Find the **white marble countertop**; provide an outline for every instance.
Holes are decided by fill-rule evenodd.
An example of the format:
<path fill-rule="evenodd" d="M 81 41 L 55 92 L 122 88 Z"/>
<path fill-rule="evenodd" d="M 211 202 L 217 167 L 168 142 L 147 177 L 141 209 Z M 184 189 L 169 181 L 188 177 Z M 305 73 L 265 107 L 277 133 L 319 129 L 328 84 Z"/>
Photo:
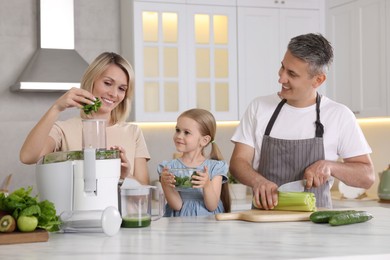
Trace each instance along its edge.
<path fill-rule="evenodd" d="M 217 221 L 213 216 L 205 217 L 165 218 L 155 221 L 149 227 L 136 229 L 122 229 L 113 237 L 106 236 L 102 233 L 79 233 L 69 234 L 51 233 L 48 242 L 10 245 L 0 245 L 0 259 L 111 259 L 209 259 L 213 258 L 222 259 L 308 259 L 312 258 L 343 259 L 390 259 L 390 209 L 390 205 L 371 200 L 367 202 L 358 202 L 350 207 L 366 210 L 373 214 L 374 218 L 368 222 L 345 226 L 333 227 L 326 224 L 315 224 L 309 221 L 295 222 L 256 223 L 241 221 Z M 343 201 L 344 206 L 348 204 Z"/>

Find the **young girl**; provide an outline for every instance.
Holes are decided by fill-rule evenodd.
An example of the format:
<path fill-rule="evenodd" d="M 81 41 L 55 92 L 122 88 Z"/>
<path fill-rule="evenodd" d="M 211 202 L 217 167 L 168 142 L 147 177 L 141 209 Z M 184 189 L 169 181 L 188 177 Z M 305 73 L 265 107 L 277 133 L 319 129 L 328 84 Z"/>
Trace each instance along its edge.
<path fill-rule="evenodd" d="M 221 154 L 215 142 L 216 126 L 215 118 L 209 111 L 201 109 L 192 109 L 182 113 L 177 120 L 176 131 L 173 138 L 177 151 L 183 154 L 181 157 L 170 161 L 163 161 L 158 167 L 158 171 L 163 190 L 167 201 L 165 216 L 189 216 L 210 215 L 223 212 L 230 212 L 230 199 L 227 181 L 228 164 L 223 159 Z M 173 174 L 168 171 L 173 168 L 197 168 L 197 175 L 192 175 L 192 189 L 180 190 L 175 190 L 175 178 Z M 204 150 L 209 145 L 211 145 L 211 151 L 208 159 L 206 158 Z"/>

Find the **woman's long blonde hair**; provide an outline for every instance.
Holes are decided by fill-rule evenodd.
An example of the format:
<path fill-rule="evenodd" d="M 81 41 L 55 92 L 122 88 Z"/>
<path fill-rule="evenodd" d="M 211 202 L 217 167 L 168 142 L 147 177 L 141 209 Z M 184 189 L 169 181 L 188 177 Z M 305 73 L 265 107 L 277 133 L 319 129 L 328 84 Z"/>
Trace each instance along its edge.
<path fill-rule="evenodd" d="M 185 111 L 178 117 L 185 117 L 190 118 L 197 122 L 199 126 L 199 130 L 202 136 L 206 136 L 207 135 L 211 137 L 209 144 L 211 144 L 211 149 L 209 157 L 210 159 L 219 160 L 224 160 L 219 148 L 215 142 L 216 131 L 217 127 L 216 125 L 216 121 L 213 115 L 208 111 L 203 109 L 196 108 Z M 226 182 L 222 184 L 221 193 L 220 197 L 224 207 L 225 212 L 231 212 L 231 200 L 229 192 L 228 183 Z M 205 146 L 202 151 L 202 156 L 204 153 Z"/>
<path fill-rule="evenodd" d="M 94 85 L 94 83 L 108 67 L 109 65 L 114 64 L 123 70 L 127 77 L 127 83 L 128 87 L 125 96 L 124 100 L 111 112 L 111 119 L 114 124 L 120 122 L 124 122 L 128 117 L 130 113 L 131 109 L 131 101 L 133 96 L 134 90 L 134 71 L 132 67 L 128 61 L 118 54 L 111 52 L 105 52 L 96 57 L 95 59 L 88 67 L 85 72 L 82 78 L 81 83 L 81 88 L 86 90 L 92 93 Z M 85 117 L 83 110 L 81 110 L 81 116 Z"/>

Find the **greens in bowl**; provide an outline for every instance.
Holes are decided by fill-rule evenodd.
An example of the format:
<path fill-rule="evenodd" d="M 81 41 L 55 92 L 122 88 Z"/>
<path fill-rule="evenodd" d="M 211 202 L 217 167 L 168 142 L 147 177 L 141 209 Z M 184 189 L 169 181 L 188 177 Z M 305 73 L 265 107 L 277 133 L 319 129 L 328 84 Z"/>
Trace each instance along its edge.
<path fill-rule="evenodd" d="M 169 172 L 173 174 L 175 177 L 175 185 L 176 189 L 180 190 L 191 189 L 192 187 L 192 182 L 191 184 L 193 174 L 197 174 L 197 169 L 195 168 L 171 168 L 173 169 L 169 169 Z"/>

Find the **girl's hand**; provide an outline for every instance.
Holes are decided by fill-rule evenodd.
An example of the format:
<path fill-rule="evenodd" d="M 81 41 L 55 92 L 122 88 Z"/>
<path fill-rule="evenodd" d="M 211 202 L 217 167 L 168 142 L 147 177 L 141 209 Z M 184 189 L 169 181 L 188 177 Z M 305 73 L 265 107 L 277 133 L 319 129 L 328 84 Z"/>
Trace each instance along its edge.
<path fill-rule="evenodd" d="M 114 150 L 118 150 L 119 152 L 120 157 L 121 161 L 121 174 L 120 178 L 123 179 L 127 177 L 133 177 L 131 176 L 130 175 L 130 165 L 131 167 L 129 160 L 127 159 L 126 152 L 124 148 L 120 146 L 113 146 L 109 149 Z"/>
<path fill-rule="evenodd" d="M 72 88 L 69 90 L 59 98 L 57 99 L 53 105 L 53 108 L 56 108 L 59 112 L 63 111 L 68 108 L 74 107 L 82 109 L 81 108 L 86 104 L 93 104 L 95 99 L 95 97 L 89 92 L 83 89 L 77 88 Z"/>
<path fill-rule="evenodd" d="M 191 178 L 193 178 L 192 179 L 191 183 L 193 184 L 192 188 L 204 188 L 210 185 L 211 183 L 211 181 L 209 175 L 207 166 L 204 167 L 204 172 L 201 172 L 197 171 L 195 175 L 194 173 Z"/>
<path fill-rule="evenodd" d="M 175 176 L 167 170 L 169 169 L 167 168 L 163 168 L 163 170 L 161 174 L 161 178 L 160 179 L 162 186 L 167 187 L 175 188 L 175 182 L 176 184 Z"/>

